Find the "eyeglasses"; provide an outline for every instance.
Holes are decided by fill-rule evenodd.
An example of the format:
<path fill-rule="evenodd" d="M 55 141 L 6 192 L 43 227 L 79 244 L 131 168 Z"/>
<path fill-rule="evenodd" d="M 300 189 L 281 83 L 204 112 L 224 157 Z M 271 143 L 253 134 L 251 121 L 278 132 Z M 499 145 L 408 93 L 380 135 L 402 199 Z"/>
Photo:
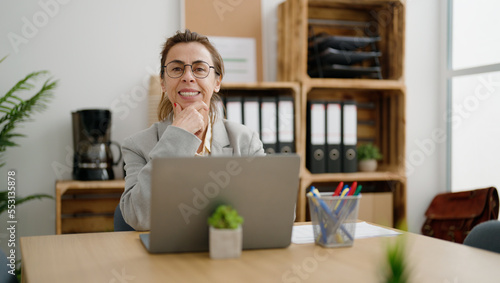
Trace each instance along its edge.
<path fill-rule="evenodd" d="M 164 67 L 168 76 L 172 78 L 178 78 L 182 76 L 185 72 L 186 66 L 190 66 L 193 75 L 197 78 L 202 79 L 208 76 L 210 72 L 210 68 L 214 68 L 214 66 L 210 66 L 207 62 L 201 61 L 194 62 L 193 64 L 185 64 L 179 61 L 171 61 Z"/>

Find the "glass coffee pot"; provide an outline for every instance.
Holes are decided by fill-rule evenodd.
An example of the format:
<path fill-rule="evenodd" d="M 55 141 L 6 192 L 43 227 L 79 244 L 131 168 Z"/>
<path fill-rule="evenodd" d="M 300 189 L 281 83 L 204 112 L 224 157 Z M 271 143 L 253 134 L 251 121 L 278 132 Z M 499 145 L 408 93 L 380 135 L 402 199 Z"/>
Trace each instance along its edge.
<path fill-rule="evenodd" d="M 77 180 L 109 180 L 114 179 L 113 166 L 118 165 L 122 158 L 121 154 L 120 145 L 110 140 L 111 120 L 111 111 L 104 109 L 87 109 L 77 111 L 72 113 L 74 153 L 73 178 Z M 114 160 L 111 148 L 112 144 L 118 148 L 118 159 Z"/>

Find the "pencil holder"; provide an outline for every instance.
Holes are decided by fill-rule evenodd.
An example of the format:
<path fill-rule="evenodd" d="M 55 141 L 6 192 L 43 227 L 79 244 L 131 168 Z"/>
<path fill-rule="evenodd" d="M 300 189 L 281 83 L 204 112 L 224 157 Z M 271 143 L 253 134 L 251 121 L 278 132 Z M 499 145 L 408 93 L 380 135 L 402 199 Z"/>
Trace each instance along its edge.
<path fill-rule="evenodd" d="M 319 196 L 308 195 L 309 206 L 314 235 L 316 244 L 325 247 L 341 247 L 352 246 L 354 241 L 355 231 L 358 213 L 360 195 L 356 196 L 345 196 L 347 197 L 332 196 L 333 193 L 320 193 Z"/>

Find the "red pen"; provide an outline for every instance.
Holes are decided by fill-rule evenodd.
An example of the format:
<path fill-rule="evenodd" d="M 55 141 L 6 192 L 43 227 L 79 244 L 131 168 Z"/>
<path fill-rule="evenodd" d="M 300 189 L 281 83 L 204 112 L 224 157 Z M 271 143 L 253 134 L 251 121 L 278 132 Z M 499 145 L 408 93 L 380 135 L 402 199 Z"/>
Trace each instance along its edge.
<path fill-rule="evenodd" d="M 357 183 L 358 182 L 354 181 L 349 191 L 348 196 L 350 196 L 354 194 L 356 190 L 357 186 Z"/>
<path fill-rule="evenodd" d="M 341 195 L 340 194 L 343 186 L 343 182 L 341 181 L 337 187 L 334 193 L 333 192 L 333 196 Z"/>

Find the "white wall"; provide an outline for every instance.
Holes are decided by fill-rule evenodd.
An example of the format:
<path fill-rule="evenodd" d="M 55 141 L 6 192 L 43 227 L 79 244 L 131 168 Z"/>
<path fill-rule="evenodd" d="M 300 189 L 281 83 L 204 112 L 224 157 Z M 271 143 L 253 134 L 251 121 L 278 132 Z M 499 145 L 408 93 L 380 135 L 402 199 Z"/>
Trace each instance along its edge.
<path fill-rule="evenodd" d="M 16 139 L 21 147 L 8 148 L 5 158 L 6 165 L 0 169 L 1 189 L 5 188 L 7 170 L 13 169 L 17 171 L 17 195 L 22 196 L 35 193 L 55 194 L 54 186 L 56 179 L 71 179 L 72 141 L 71 112 L 79 109 L 90 108 L 107 108 L 113 110 L 112 139 L 121 143 L 122 139 L 147 126 L 147 92 L 150 72 L 158 73 L 161 47 L 165 39 L 180 28 L 180 0 L 149 0 L 145 1 L 121 0 L 97 1 L 43 0 L 33 1 L 0 1 L 0 58 L 8 54 L 8 58 L 0 65 L 0 94 L 4 94 L 20 79 L 35 70 L 49 70 L 54 78 L 59 80 L 59 85 L 47 110 L 33 116 L 33 121 L 25 123 L 17 130 L 28 137 Z M 18 227 L 16 236 L 55 234 L 55 200 L 44 199 L 23 204 L 17 207 Z M 3 248 L 7 234 L 4 229 L 0 234 Z M 2 215 L 0 227 L 4 227 L 6 215 Z M 16 38 L 13 44 L 10 38 Z"/>
<path fill-rule="evenodd" d="M 443 118 L 446 112 L 445 95 L 441 88 L 443 78 L 441 77 L 442 55 L 443 34 L 441 28 L 443 15 L 441 1 L 429 0 L 407 0 L 406 31 L 406 49 L 405 74 L 407 89 L 407 121 L 406 126 L 407 132 L 406 139 L 407 145 L 406 160 L 408 181 L 407 192 L 407 218 L 409 231 L 419 232 L 424 220 L 424 213 L 435 194 L 446 191 L 446 163 L 445 159 L 446 143 L 446 126 Z"/>
<path fill-rule="evenodd" d="M 5 180 L 7 170 L 16 169 L 18 179 L 17 192 L 20 196 L 35 193 L 54 194 L 54 184 L 56 179 L 71 177 L 72 141 L 70 111 L 86 108 L 109 108 L 114 110 L 113 119 L 112 139 L 121 142 L 123 138 L 147 126 L 147 80 L 151 72 L 157 72 L 160 48 L 164 38 L 173 34 L 180 26 L 180 5 L 178 0 L 118 1 L 71 1 L 41 0 L 37 1 L 0 1 L 0 57 L 11 54 L 0 66 L 0 93 L 4 93 L 13 85 L 31 71 L 46 69 L 60 82 L 48 110 L 33 117 L 33 121 L 18 129 L 29 137 L 17 139 L 21 147 L 8 149 L 5 160 L 8 164 L 0 169 L 1 180 Z M 445 189 L 444 143 L 434 142 L 434 147 L 429 146 L 428 139 L 432 140 L 434 129 L 444 129 L 444 122 L 441 118 L 445 110 L 440 91 L 440 52 L 440 5 L 432 0 L 407 0 L 406 62 L 407 102 L 407 160 L 410 169 L 408 173 L 408 223 L 411 231 L 418 232 L 422 223 L 425 210 L 434 195 Z M 53 234 L 55 230 L 55 204 L 53 200 L 31 201 L 18 207 L 18 236 Z M 275 30 L 276 22 L 276 6 L 283 1 L 273 0 L 272 3 L 263 3 L 263 21 L 266 31 L 264 35 L 265 80 L 275 80 L 276 36 L 269 30 Z M 25 38 L 25 42 L 16 47 L 9 41 L 9 32 Z M 6 234 L 0 230 L 0 240 L 4 246 Z M 34 25 L 34 30 L 27 29 L 26 20 Z M 45 10 L 40 3 L 52 3 Z M 4 224 L 5 214 L 0 220 Z"/>

